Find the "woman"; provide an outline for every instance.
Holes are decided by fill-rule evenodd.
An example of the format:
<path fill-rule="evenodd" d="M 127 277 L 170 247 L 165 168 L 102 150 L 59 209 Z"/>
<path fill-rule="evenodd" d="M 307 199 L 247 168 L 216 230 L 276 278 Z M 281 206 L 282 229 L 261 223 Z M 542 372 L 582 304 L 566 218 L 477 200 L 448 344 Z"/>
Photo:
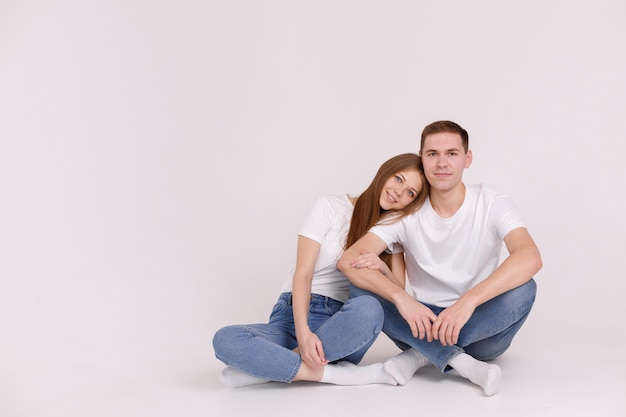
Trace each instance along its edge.
<path fill-rule="evenodd" d="M 420 208 L 428 195 L 428 184 L 425 178 L 420 157 L 412 152 L 393 157 L 382 164 L 368 188 L 359 197 L 341 196 L 326 196 L 318 199 L 299 233 L 295 271 L 285 283 L 267 324 L 235 325 L 224 327 L 215 334 L 213 342 L 216 357 L 227 365 L 221 375 L 221 381 L 226 385 L 234 387 L 269 381 L 317 381 L 343 385 L 358 385 L 370 383 L 386 383 L 396 385 L 397 381 L 379 364 L 362 367 L 357 366 L 382 329 L 383 315 L 379 302 L 370 295 L 348 299 L 349 281 L 335 266 L 344 250 L 355 242 L 376 224 L 397 221 Z M 405 271 L 403 253 L 384 254 L 371 264 L 387 277 L 404 288 Z"/>

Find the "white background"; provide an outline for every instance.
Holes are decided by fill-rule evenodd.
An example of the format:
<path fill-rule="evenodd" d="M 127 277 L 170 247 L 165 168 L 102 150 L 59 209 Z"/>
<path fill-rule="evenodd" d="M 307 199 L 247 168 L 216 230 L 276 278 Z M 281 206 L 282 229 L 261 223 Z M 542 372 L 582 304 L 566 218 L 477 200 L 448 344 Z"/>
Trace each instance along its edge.
<path fill-rule="evenodd" d="M 600 355 L 606 368 L 574 385 L 582 390 L 607 379 L 620 389 L 626 386 L 623 354 L 626 227 L 624 193 L 626 142 L 626 3 L 618 0 L 570 1 L 362 1 L 40 0 L 0 0 L 0 416 L 147 415 L 209 415 L 216 393 L 229 393 L 216 382 L 221 365 L 214 357 L 210 340 L 217 329 L 227 324 L 265 321 L 294 260 L 297 230 L 314 199 L 323 194 L 360 193 L 383 161 L 395 154 L 418 150 L 421 128 L 434 120 L 451 119 L 468 129 L 475 162 L 465 175 L 466 183 L 481 182 L 509 194 L 518 205 L 543 255 L 536 308 L 515 343 L 546 354 L 546 368 L 561 354 L 588 343 L 573 356 L 569 369 Z M 624 415 L 625 400 L 609 395 L 606 415 Z M 397 353 L 393 347 L 383 346 L 381 358 Z M 229 402 L 248 403 L 244 393 Z M 556 402 L 549 410 L 569 410 Z"/>

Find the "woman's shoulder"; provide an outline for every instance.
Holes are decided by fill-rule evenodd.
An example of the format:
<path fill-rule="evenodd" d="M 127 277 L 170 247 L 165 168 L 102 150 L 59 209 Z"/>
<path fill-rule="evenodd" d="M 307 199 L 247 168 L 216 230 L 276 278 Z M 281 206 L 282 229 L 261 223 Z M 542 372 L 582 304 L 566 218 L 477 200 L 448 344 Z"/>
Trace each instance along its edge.
<path fill-rule="evenodd" d="M 331 206 L 344 207 L 348 207 L 352 206 L 350 198 L 347 194 L 343 194 L 339 195 L 323 195 L 317 198 L 316 203 L 319 204 L 326 204 Z"/>

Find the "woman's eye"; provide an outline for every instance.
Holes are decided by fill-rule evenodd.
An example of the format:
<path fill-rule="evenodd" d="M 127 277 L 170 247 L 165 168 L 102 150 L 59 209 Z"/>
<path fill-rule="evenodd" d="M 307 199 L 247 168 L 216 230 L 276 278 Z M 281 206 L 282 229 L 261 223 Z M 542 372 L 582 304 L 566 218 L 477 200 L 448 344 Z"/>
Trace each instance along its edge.
<path fill-rule="evenodd" d="M 400 176 L 396 175 L 395 178 L 397 182 L 402 182 L 402 178 Z"/>

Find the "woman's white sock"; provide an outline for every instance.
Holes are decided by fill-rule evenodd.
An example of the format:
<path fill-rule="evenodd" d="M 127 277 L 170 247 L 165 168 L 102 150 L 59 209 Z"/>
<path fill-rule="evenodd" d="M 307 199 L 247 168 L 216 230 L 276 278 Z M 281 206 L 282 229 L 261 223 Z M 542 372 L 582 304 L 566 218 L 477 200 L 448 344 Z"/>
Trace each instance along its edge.
<path fill-rule="evenodd" d="M 382 384 L 397 385 L 396 380 L 389 374 L 385 370 L 382 363 L 377 363 L 365 366 L 358 366 L 346 361 L 335 364 L 330 364 L 325 366 L 321 382 L 339 385 L 354 385 L 377 384 Z"/>
<path fill-rule="evenodd" d="M 484 392 L 487 396 L 491 396 L 497 393 L 499 389 L 501 378 L 501 370 L 499 366 L 480 361 L 465 353 L 461 353 L 450 360 L 447 364 L 452 367 L 462 376 L 483 388 Z"/>
<path fill-rule="evenodd" d="M 250 375 L 231 367 L 227 367 L 222 370 L 219 378 L 221 383 L 229 387 L 233 388 L 246 386 L 265 383 L 270 381 L 265 379 L 260 378 Z"/>

